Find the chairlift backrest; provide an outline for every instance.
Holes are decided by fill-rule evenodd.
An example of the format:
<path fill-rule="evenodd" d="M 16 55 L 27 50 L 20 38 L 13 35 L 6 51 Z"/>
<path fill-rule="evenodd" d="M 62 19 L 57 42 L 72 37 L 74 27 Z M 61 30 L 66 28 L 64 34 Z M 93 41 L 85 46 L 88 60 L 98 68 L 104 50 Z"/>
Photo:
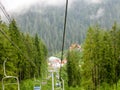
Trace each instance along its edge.
<path fill-rule="evenodd" d="M 40 86 L 36 86 L 35 85 L 34 90 L 41 90 L 41 87 Z"/>
<path fill-rule="evenodd" d="M 5 86 L 7 85 L 16 84 L 18 87 L 17 86 L 18 90 L 20 90 L 19 81 L 18 77 L 14 76 L 8 76 L 6 73 L 5 65 L 7 60 L 5 60 L 3 64 L 4 73 L 4 77 L 2 79 L 2 90 L 5 90 Z M 16 83 L 10 83 L 4 84 L 4 80 L 6 79 L 10 79 L 8 78 L 16 79 Z"/>

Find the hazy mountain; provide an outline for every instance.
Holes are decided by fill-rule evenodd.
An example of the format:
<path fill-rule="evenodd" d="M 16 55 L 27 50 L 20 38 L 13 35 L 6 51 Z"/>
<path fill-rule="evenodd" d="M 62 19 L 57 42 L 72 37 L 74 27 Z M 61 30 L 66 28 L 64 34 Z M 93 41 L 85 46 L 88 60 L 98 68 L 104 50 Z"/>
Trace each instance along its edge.
<path fill-rule="evenodd" d="M 69 47 L 71 43 L 82 43 L 84 40 L 86 33 L 87 29 L 90 25 L 94 25 L 98 24 L 99 25 L 103 28 L 111 28 L 111 26 L 114 22 L 115 21 L 120 22 L 120 0 L 96 0 L 99 2 L 96 2 L 95 4 L 95 0 L 91 0 L 94 1 L 94 2 L 87 2 L 90 0 L 75 0 L 69 7 L 68 11 L 67 24 L 66 34 L 65 45 L 65 49 Z M 22 12 L 18 14 L 14 14 L 14 16 L 19 24 L 19 25 L 23 32 L 26 32 L 31 34 L 32 35 L 36 34 L 37 33 L 45 42 L 48 47 L 49 51 L 53 53 L 54 51 L 54 53 L 61 50 L 62 42 L 62 38 L 64 19 L 64 15 L 65 7 L 64 5 L 58 6 L 43 6 L 39 4 L 37 5 L 31 6 L 31 8 L 27 11 L 22 11 Z"/>

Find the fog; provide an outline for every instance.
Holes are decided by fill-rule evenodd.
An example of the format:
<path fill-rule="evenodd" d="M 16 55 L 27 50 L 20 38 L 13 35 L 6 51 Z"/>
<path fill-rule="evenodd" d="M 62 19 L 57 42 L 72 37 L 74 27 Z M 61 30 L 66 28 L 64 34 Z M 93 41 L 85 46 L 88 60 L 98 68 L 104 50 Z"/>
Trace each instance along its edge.
<path fill-rule="evenodd" d="M 19 11 L 23 9 L 29 8 L 31 5 L 35 5 L 36 3 L 42 5 L 47 5 L 58 6 L 65 5 L 66 0 L 0 0 L 5 7 L 7 11 L 11 11 L 9 12 L 15 11 Z M 92 4 L 97 4 L 102 2 L 102 0 L 83 0 L 87 3 Z M 77 0 L 68 0 L 69 2 L 69 6 L 75 1 Z"/>

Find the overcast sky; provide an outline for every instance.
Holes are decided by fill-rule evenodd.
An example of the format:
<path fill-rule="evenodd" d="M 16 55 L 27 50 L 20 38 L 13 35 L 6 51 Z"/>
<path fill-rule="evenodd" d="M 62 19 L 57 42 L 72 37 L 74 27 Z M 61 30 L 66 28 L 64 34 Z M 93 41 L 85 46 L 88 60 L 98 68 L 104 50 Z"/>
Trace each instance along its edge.
<path fill-rule="evenodd" d="M 2 3 L 8 11 L 15 10 L 23 8 L 27 8 L 25 7 L 29 8 L 30 6 L 35 4 L 38 3 L 42 5 L 44 4 L 45 6 L 45 4 L 48 5 L 61 5 L 65 3 L 65 0 L 1 0 Z"/>
<path fill-rule="evenodd" d="M 56 6 L 65 4 L 65 1 L 67 0 L 0 0 L 5 7 L 7 11 L 13 11 L 23 8 L 29 8 L 30 6 L 36 4 L 34 3 L 38 3 L 42 5 L 44 4 L 45 5 L 56 5 Z M 86 3 L 90 3 L 97 4 L 102 2 L 102 0 L 84 0 Z M 69 0 L 69 4 L 70 4 L 75 0 Z"/>

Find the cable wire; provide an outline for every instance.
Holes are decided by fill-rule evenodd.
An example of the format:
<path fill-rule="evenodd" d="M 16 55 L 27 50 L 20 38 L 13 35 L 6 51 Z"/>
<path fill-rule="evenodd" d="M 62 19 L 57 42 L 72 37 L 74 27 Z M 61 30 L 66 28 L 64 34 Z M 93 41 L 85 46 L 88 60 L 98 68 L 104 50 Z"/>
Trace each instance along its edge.
<path fill-rule="evenodd" d="M 2 29 L 0 29 L 0 31 L 9 41 L 17 50 L 19 50 L 22 55 L 30 62 L 31 62 L 32 65 L 36 68 L 37 68 L 36 64 L 31 60 L 30 59 L 29 57 L 24 54 L 23 53 L 21 49 L 12 41 Z M 7 19 L 9 23 L 9 25 L 12 21 L 12 19 L 5 9 L 4 5 L 0 2 L 0 8 Z M 38 71 L 37 72 L 38 74 Z"/>
<path fill-rule="evenodd" d="M 64 52 L 64 48 L 65 38 L 66 26 L 67 17 L 68 5 L 68 0 L 66 0 L 66 4 L 65 13 L 64 26 L 63 36 L 62 43 L 62 48 L 61 59 L 61 63 L 62 63 Z M 61 64 L 60 66 L 60 80 L 61 78 Z"/>
<path fill-rule="evenodd" d="M 7 38 L 12 45 L 17 49 L 20 51 L 20 52 L 28 61 L 32 63 L 35 68 L 36 68 L 36 67 L 35 63 L 31 61 L 28 57 L 24 55 L 21 49 L 12 41 L 2 29 L 0 29 L 0 31 L 5 37 L 6 38 Z M 1 2 L 0 3 L 0 9 L 1 9 L 3 13 L 6 17 L 9 22 L 9 24 L 12 20 L 10 16 L 5 9 L 5 8 Z"/>
<path fill-rule="evenodd" d="M 7 12 L 5 8 L 1 2 L 0 3 L 0 8 L 5 16 L 9 22 L 9 24 L 12 20 L 10 16 Z"/>
<path fill-rule="evenodd" d="M 24 55 L 21 49 L 12 41 L 2 29 L 0 29 L 0 32 L 4 35 L 6 39 L 8 39 L 11 44 L 18 50 L 19 50 L 22 55 L 30 62 L 35 66 L 33 67 L 36 67 L 35 63 L 31 61 L 28 57 Z"/>

